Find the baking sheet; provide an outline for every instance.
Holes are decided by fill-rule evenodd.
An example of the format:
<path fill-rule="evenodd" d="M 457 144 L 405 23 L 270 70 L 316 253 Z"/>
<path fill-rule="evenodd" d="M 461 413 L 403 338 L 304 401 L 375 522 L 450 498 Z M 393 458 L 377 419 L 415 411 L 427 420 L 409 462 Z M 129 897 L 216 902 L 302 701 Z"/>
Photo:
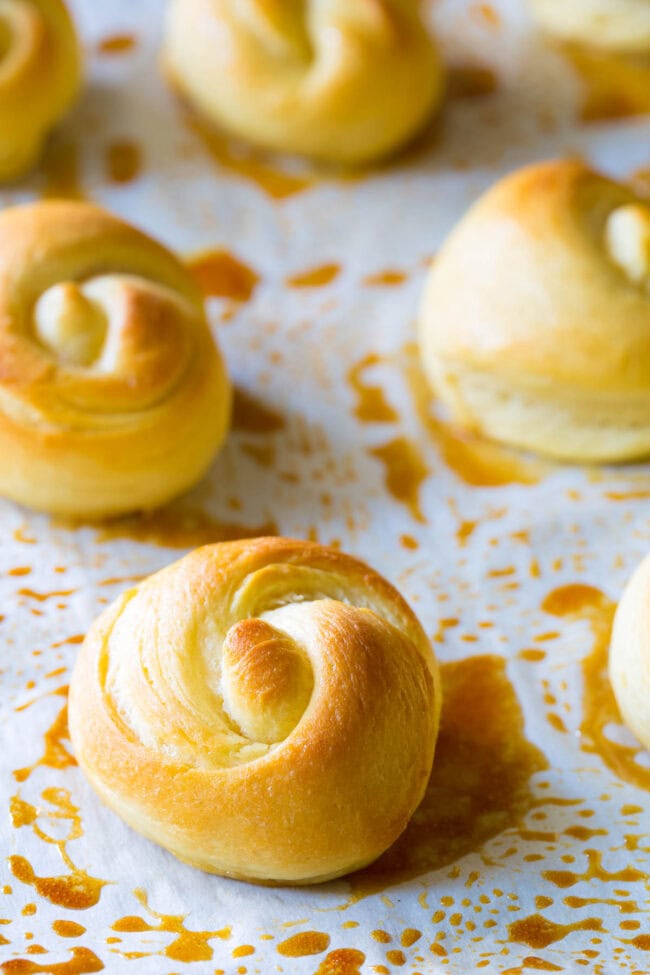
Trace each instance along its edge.
<path fill-rule="evenodd" d="M 156 67 L 162 4 L 156 0 L 105 3 L 77 0 L 72 4 L 85 40 L 89 83 L 80 104 L 53 140 L 39 172 L 1 195 L 5 204 L 52 194 L 87 196 L 109 206 L 186 255 L 211 254 L 194 266 L 209 291 L 209 313 L 238 391 L 235 428 L 203 484 L 156 517 L 127 519 L 104 528 L 66 526 L 0 501 L 0 719 L 0 959 L 5 971 L 152 973 L 202 972 L 409 973 L 644 972 L 650 967 L 647 909 L 649 760 L 618 722 L 603 676 L 609 620 L 627 576 L 649 547 L 650 468 L 590 469 L 548 466 L 461 438 L 441 422 L 425 388 L 414 348 L 414 315 L 427 267 L 444 236 L 472 200 L 506 170 L 542 156 L 580 154 L 616 176 L 642 178 L 650 162 L 650 121 L 642 116 L 603 120 L 599 115 L 642 108 L 643 92 L 620 92 L 621 72 L 611 64 L 607 91 L 579 78 L 568 52 L 556 50 L 533 30 L 520 0 L 490 4 L 451 0 L 430 5 L 446 56 L 456 67 L 444 115 L 393 164 L 353 177 L 307 171 L 293 161 L 261 161 L 218 139 L 204 140 L 166 88 Z M 415 607 L 443 663 L 446 703 L 434 776 L 421 809 L 396 847 L 366 872 L 318 888 L 269 890 L 201 874 L 136 835 L 100 804 L 75 767 L 66 735 L 64 695 L 80 639 L 102 606 L 131 583 L 205 541 L 274 531 L 340 545 L 388 575 Z"/>

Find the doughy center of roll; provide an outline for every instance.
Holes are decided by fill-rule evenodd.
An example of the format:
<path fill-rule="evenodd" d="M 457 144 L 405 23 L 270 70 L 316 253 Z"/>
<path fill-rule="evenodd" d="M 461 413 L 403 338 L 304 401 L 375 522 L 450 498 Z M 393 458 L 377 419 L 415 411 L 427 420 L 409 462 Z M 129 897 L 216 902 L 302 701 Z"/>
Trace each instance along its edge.
<path fill-rule="evenodd" d="M 606 245 L 612 259 L 633 283 L 650 285 L 650 208 L 640 203 L 634 203 L 617 208 L 609 215 L 605 230 Z"/>
<path fill-rule="evenodd" d="M 71 282 L 65 282 L 54 286 L 42 294 L 36 305 L 34 314 L 35 334 L 40 343 L 62 364 L 72 366 L 89 366 L 98 359 L 104 343 L 108 323 L 101 305 L 86 294 L 83 287 Z"/>
<path fill-rule="evenodd" d="M 261 619 L 244 619 L 231 627 L 224 641 L 222 663 L 222 689 L 224 708 L 246 737 L 268 744 L 276 743 L 285 739 L 297 725 L 309 702 L 313 688 L 313 676 L 310 662 L 292 639 Z"/>

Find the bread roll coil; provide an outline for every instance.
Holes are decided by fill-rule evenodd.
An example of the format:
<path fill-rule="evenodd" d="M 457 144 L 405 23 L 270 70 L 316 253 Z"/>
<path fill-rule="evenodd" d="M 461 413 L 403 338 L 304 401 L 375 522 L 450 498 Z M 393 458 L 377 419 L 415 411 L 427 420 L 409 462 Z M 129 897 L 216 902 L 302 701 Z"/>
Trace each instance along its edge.
<path fill-rule="evenodd" d="M 646 749 L 650 749 L 650 616 L 647 609 L 650 604 L 650 557 L 646 557 L 636 570 L 627 585 L 618 606 L 615 617 L 609 656 L 609 670 L 612 687 L 625 724 L 629 727 Z"/>
<path fill-rule="evenodd" d="M 63 516 L 100 517 L 160 505 L 187 489 L 203 475 L 227 430 L 231 394 L 225 370 L 207 325 L 202 304 L 188 271 L 164 247 L 105 211 L 86 203 L 50 201 L 8 209 L 0 215 L 0 453 L 0 494 L 34 508 Z"/>
<path fill-rule="evenodd" d="M 415 617 L 398 593 L 373 570 L 344 554 L 310 543 L 274 537 L 202 547 L 124 594 L 98 618 L 86 638 L 73 675 L 69 703 L 70 731 L 78 762 L 101 798 L 135 829 L 196 868 L 269 885 L 315 883 L 361 867 L 382 853 L 400 834 L 423 795 L 431 767 L 440 709 L 439 679 L 431 646 Z"/>
<path fill-rule="evenodd" d="M 628 188 L 602 176 L 580 162 L 564 160 L 537 164 L 504 177 L 469 210 L 444 244 L 430 272 L 421 307 L 419 333 L 424 366 L 434 388 L 458 423 L 502 442 L 570 461 L 625 461 L 650 453 L 650 206 Z"/>
<path fill-rule="evenodd" d="M 79 91 L 81 80 L 81 60 L 75 28 L 65 5 L 61 0 L 0 0 L 0 182 L 19 178 L 36 163 L 46 136 L 71 105 Z"/>
<path fill-rule="evenodd" d="M 443 75 L 437 51 L 421 20 L 419 0 L 239 0 L 169 0 L 163 61 L 173 82 L 207 120 L 252 143 L 281 152 L 301 154 L 328 162 L 350 164 L 367 162 L 391 152 L 414 135 L 441 100 Z"/>
<path fill-rule="evenodd" d="M 552 34 L 562 39 L 600 48 L 623 52 L 638 53 L 650 51 L 650 4 L 645 0 L 567 0 L 531 0 L 533 12 L 542 26 Z"/>

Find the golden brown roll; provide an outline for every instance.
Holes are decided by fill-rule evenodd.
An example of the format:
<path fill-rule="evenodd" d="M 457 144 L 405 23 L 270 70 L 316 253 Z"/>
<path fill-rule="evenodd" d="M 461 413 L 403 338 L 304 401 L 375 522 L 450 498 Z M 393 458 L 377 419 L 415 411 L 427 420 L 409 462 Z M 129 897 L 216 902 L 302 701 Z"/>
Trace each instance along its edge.
<path fill-rule="evenodd" d="M 102 799 L 130 825 L 186 862 L 208 871 L 261 883 L 307 884 L 336 877 L 372 861 L 399 836 L 423 795 L 432 763 L 440 706 L 439 678 L 431 647 L 418 621 L 398 593 L 378 574 L 345 554 L 311 543 L 277 537 L 211 545 L 197 550 L 124 594 L 98 618 L 85 640 L 72 679 L 69 704 L 70 732 L 79 764 Z"/>
<path fill-rule="evenodd" d="M 562 39 L 605 49 L 633 52 L 650 51 L 650 3 L 646 0 L 531 0 L 532 9 L 539 22 L 546 30 Z"/>
<path fill-rule="evenodd" d="M 650 748 L 650 557 L 646 557 L 636 570 L 626 587 L 616 612 L 610 648 L 609 665 L 610 679 L 623 720 L 646 749 Z"/>
<path fill-rule="evenodd" d="M 418 0 L 237 0 L 170 0 L 167 16 L 164 62 L 174 84 L 208 120 L 255 144 L 281 152 L 298 153 L 335 163 L 352 164 L 370 161 L 393 151 L 416 133 L 439 102 L 442 94 L 442 69 L 436 49 L 421 20 Z"/>
<path fill-rule="evenodd" d="M 420 313 L 420 343 L 424 365 L 433 386 L 456 422 L 500 441 L 562 459 L 577 461 L 621 461 L 649 454 L 650 450 L 650 207 L 627 188 L 601 176 L 575 160 L 537 164 L 509 175 L 485 194 L 463 218 L 443 246 L 428 278 Z"/>
<path fill-rule="evenodd" d="M 39 510 L 76 517 L 100 517 L 160 505 L 189 488 L 203 475 L 227 430 L 231 392 L 223 364 L 210 334 L 200 299 L 188 271 L 164 247 L 105 211 L 85 203 L 51 201 L 4 210 L 0 215 L 0 456 L 0 494 Z"/>
<path fill-rule="evenodd" d="M 70 106 L 77 94 L 81 83 L 80 55 L 74 25 L 63 2 L 59 0 L 0 0 L 0 180 L 13 180 L 29 170 L 36 162 L 46 136 Z"/>

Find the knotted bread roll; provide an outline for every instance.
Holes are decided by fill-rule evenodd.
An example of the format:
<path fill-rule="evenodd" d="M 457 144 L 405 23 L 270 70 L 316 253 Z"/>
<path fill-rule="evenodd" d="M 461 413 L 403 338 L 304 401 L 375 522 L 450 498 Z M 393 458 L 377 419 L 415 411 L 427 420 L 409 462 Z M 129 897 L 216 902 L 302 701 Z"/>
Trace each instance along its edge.
<path fill-rule="evenodd" d="M 63 2 L 59 0 L 0 0 L 0 180 L 11 180 L 19 177 L 35 164 L 46 136 L 70 106 L 78 92 L 81 80 L 80 56 L 74 25 Z"/>
<path fill-rule="evenodd" d="M 610 648 L 609 669 L 611 683 L 623 720 L 646 749 L 650 748 L 650 557 L 646 557 L 633 574 L 624 591 L 616 612 Z"/>
<path fill-rule="evenodd" d="M 551 33 L 565 40 L 617 51 L 641 52 L 650 50 L 650 3 L 646 0 L 531 0 L 532 8 L 541 25 Z"/>
<path fill-rule="evenodd" d="M 277 537 L 211 545 L 197 550 L 124 594 L 99 617 L 85 639 L 72 680 L 69 705 L 70 731 L 78 762 L 101 798 L 131 826 L 187 862 L 208 871 L 261 883 L 317 883 L 363 866 L 383 852 L 403 830 L 424 793 L 432 762 L 440 708 L 439 678 L 431 647 L 418 621 L 398 593 L 380 575 L 345 554 L 311 543 Z"/>
<path fill-rule="evenodd" d="M 459 423 L 505 443 L 572 461 L 622 461 L 650 453 L 650 206 L 625 187 L 603 177 L 576 161 L 556 161 L 530 166 L 503 179 L 472 207 L 444 244 L 429 275 L 420 312 L 420 342 L 424 365 L 434 388 Z"/>
<path fill-rule="evenodd" d="M 237 0 L 170 0 L 167 17 L 164 61 L 174 83 L 208 120 L 255 144 L 282 152 L 297 153 L 336 163 L 352 164 L 370 161 L 393 151 L 416 133 L 441 99 L 443 74 L 437 51 L 421 20 L 418 0 Z"/>
<path fill-rule="evenodd" d="M 0 220 L 0 494 L 37 509 L 77 517 L 99 517 L 160 505 L 190 487 L 201 477 L 225 434 L 229 418 L 230 390 L 222 361 L 211 337 L 202 304 L 188 271 L 162 246 L 105 211 L 85 203 L 51 201 L 4 210 Z"/>

